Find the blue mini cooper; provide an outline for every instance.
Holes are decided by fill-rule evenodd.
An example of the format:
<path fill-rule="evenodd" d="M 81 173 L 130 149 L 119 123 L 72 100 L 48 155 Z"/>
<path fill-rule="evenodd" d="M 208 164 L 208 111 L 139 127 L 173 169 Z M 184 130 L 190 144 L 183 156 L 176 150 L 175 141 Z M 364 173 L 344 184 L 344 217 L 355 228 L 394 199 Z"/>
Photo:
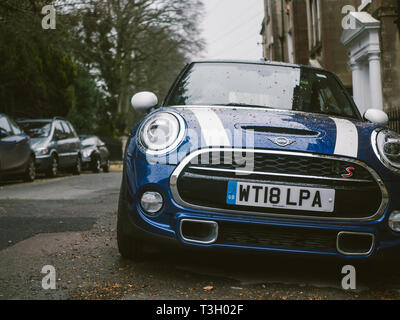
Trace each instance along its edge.
<path fill-rule="evenodd" d="M 172 244 L 183 246 L 326 256 L 359 259 L 371 259 L 388 253 L 395 254 L 400 247 L 400 134 L 387 129 L 388 117 L 383 111 L 372 109 L 361 115 L 352 99 L 336 76 L 326 71 L 305 66 L 262 61 L 200 61 L 186 66 L 173 85 L 160 108 L 156 96 L 149 92 L 138 93 L 131 100 L 136 111 L 147 112 L 147 116 L 133 128 L 127 145 L 118 214 L 118 243 L 121 256 L 134 260 L 147 244 L 157 245 Z"/>

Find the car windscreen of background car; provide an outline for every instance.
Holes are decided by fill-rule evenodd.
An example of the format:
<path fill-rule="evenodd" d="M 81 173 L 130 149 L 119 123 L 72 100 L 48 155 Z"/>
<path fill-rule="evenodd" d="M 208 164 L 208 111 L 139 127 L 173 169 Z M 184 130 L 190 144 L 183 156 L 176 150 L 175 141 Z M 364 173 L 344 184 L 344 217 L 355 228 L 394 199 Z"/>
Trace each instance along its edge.
<path fill-rule="evenodd" d="M 51 123 L 47 122 L 23 122 L 25 123 L 20 123 L 20 124 L 23 129 L 30 137 L 35 138 L 44 138 L 49 136 L 51 128 Z"/>
<path fill-rule="evenodd" d="M 318 113 L 348 117 L 359 118 L 351 102 L 335 78 L 327 72 L 304 68 L 256 64 L 234 63 L 195 63 L 186 73 L 176 86 L 169 99 L 168 105 L 201 105 L 205 106 L 216 105 L 224 105 L 251 106 Z"/>

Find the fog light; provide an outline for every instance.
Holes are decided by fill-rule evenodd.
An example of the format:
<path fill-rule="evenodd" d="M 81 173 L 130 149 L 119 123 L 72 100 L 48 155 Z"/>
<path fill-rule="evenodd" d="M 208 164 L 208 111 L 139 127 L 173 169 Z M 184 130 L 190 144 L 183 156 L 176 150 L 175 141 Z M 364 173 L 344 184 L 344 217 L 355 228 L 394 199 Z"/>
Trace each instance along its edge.
<path fill-rule="evenodd" d="M 151 215 L 155 215 L 157 213 L 162 209 L 163 205 L 163 198 L 161 194 L 157 192 L 153 192 L 149 191 L 144 193 L 143 194 L 141 198 L 141 205 L 144 211 L 149 214 Z"/>
<path fill-rule="evenodd" d="M 393 231 L 400 232 L 400 211 L 393 211 L 390 216 L 389 219 L 389 226 Z"/>

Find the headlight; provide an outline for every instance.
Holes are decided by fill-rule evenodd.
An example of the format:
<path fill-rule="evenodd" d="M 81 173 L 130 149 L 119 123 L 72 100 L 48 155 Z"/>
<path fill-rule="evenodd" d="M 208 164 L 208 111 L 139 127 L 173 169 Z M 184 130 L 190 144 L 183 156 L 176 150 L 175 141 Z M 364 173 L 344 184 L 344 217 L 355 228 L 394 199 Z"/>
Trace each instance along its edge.
<path fill-rule="evenodd" d="M 38 148 L 40 149 L 36 149 L 35 152 L 35 153 L 37 156 L 46 155 L 50 152 L 49 151 L 47 148 Z"/>
<path fill-rule="evenodd" d="M 386 129 L 379 132 L 374 132 L 372 144 L 373 142 L 374 149 L 378 157 L 383 163 L 387 167 L 392 170 L 400 173 L 400 134 L 397 133 L 388 129 Z"/>
<path fill-rule="evenodd" d="M 88 158 L 91 154 L 92 150 L 90 150 L 86 149 L 85 151 L 84 149 L 82 153 L 84 158 Z"/>
<path fill-rule="evenodd" d="M 184 137 L 185 129 L 184 119 L 178 115 L 167 112 L 159 112 L 147 119 L 142 125 L 139 131 L 138 140 L 139 144 L 146 153 L 154 155 L 158 155 L 167 153 L 175 149 L 182 141 Z"/>
<path fill-rule="evenodd" d="M 396 211 L 392 212 L 389 218 L 389 226 L 392 230 L 396 232 L 400 232 L 400 211 Z"/>

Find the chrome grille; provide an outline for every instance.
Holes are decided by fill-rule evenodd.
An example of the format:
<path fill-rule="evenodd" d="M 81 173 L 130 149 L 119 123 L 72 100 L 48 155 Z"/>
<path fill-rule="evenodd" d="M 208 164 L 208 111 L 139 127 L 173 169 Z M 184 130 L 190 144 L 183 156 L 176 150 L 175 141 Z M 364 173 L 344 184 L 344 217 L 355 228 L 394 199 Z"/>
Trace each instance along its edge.
<path fill-rule="evenodd" d="M 210 169 L 213 171 L 233 170 L 237 171 L 246 170 L 246 163 L 237 163 L 234 158 L 245 159 L 252 156 L 252 171 L 265 175 L 267 173 L 274 175 L 315 176 L 319 178 L 343 179 L 343 174 L 349 173 L 345 170 L 350 167 L 354 167 L 354 175 L 350 181 L 367 181 L 371 182 L 374 180 L 370 173 L 363 167 L 359 165 L 345 161 L 322 158 L 304 157 L 292 155 L 271 154 L 259 153 L 250 153 L 246 156 L 241 155 L 235 156 L 235 152 L 209 152 L 207 157 L 200 155 L 192 159 L 189 168 L 204 169 Z"/>
<path fill-rule="evenodd" d="M 226 149 L 210 149 L 197 151 L 187 157 L 177 168 L 171 177 L 170 183 L 173 196 L 176 202 L 187 207 L 208 211 L 261 216 L 275 216 L 289 218 L 296 218 L 353 221 L 369 221 L 377 219 L 383 214 L 388 202 L 387 191 L 382 181 L 374 171 L 362 162 L 357 160 L 338 157 L 295 152 L 289 152 L 269 150 L 242 150 Z M 337 194 L 335 210 L 332 214 L 316 213 L 283 209 L 272 209 L 232 206 L 226 204 L 227 185 L 228 181 L 240 181 L 297 186 L 307 186 L 315 188 L 334 188 Z M 246 171 L 245 164 L 235 161 L 234 153 L 247 152 L 247 157 L 252 156 L 254 160 L 254 166 L 251 171 Z M 355 175 L 350 178 L 342 178 L 342 172 L 346 173 L 346 167 L 353 167 Z"/>

